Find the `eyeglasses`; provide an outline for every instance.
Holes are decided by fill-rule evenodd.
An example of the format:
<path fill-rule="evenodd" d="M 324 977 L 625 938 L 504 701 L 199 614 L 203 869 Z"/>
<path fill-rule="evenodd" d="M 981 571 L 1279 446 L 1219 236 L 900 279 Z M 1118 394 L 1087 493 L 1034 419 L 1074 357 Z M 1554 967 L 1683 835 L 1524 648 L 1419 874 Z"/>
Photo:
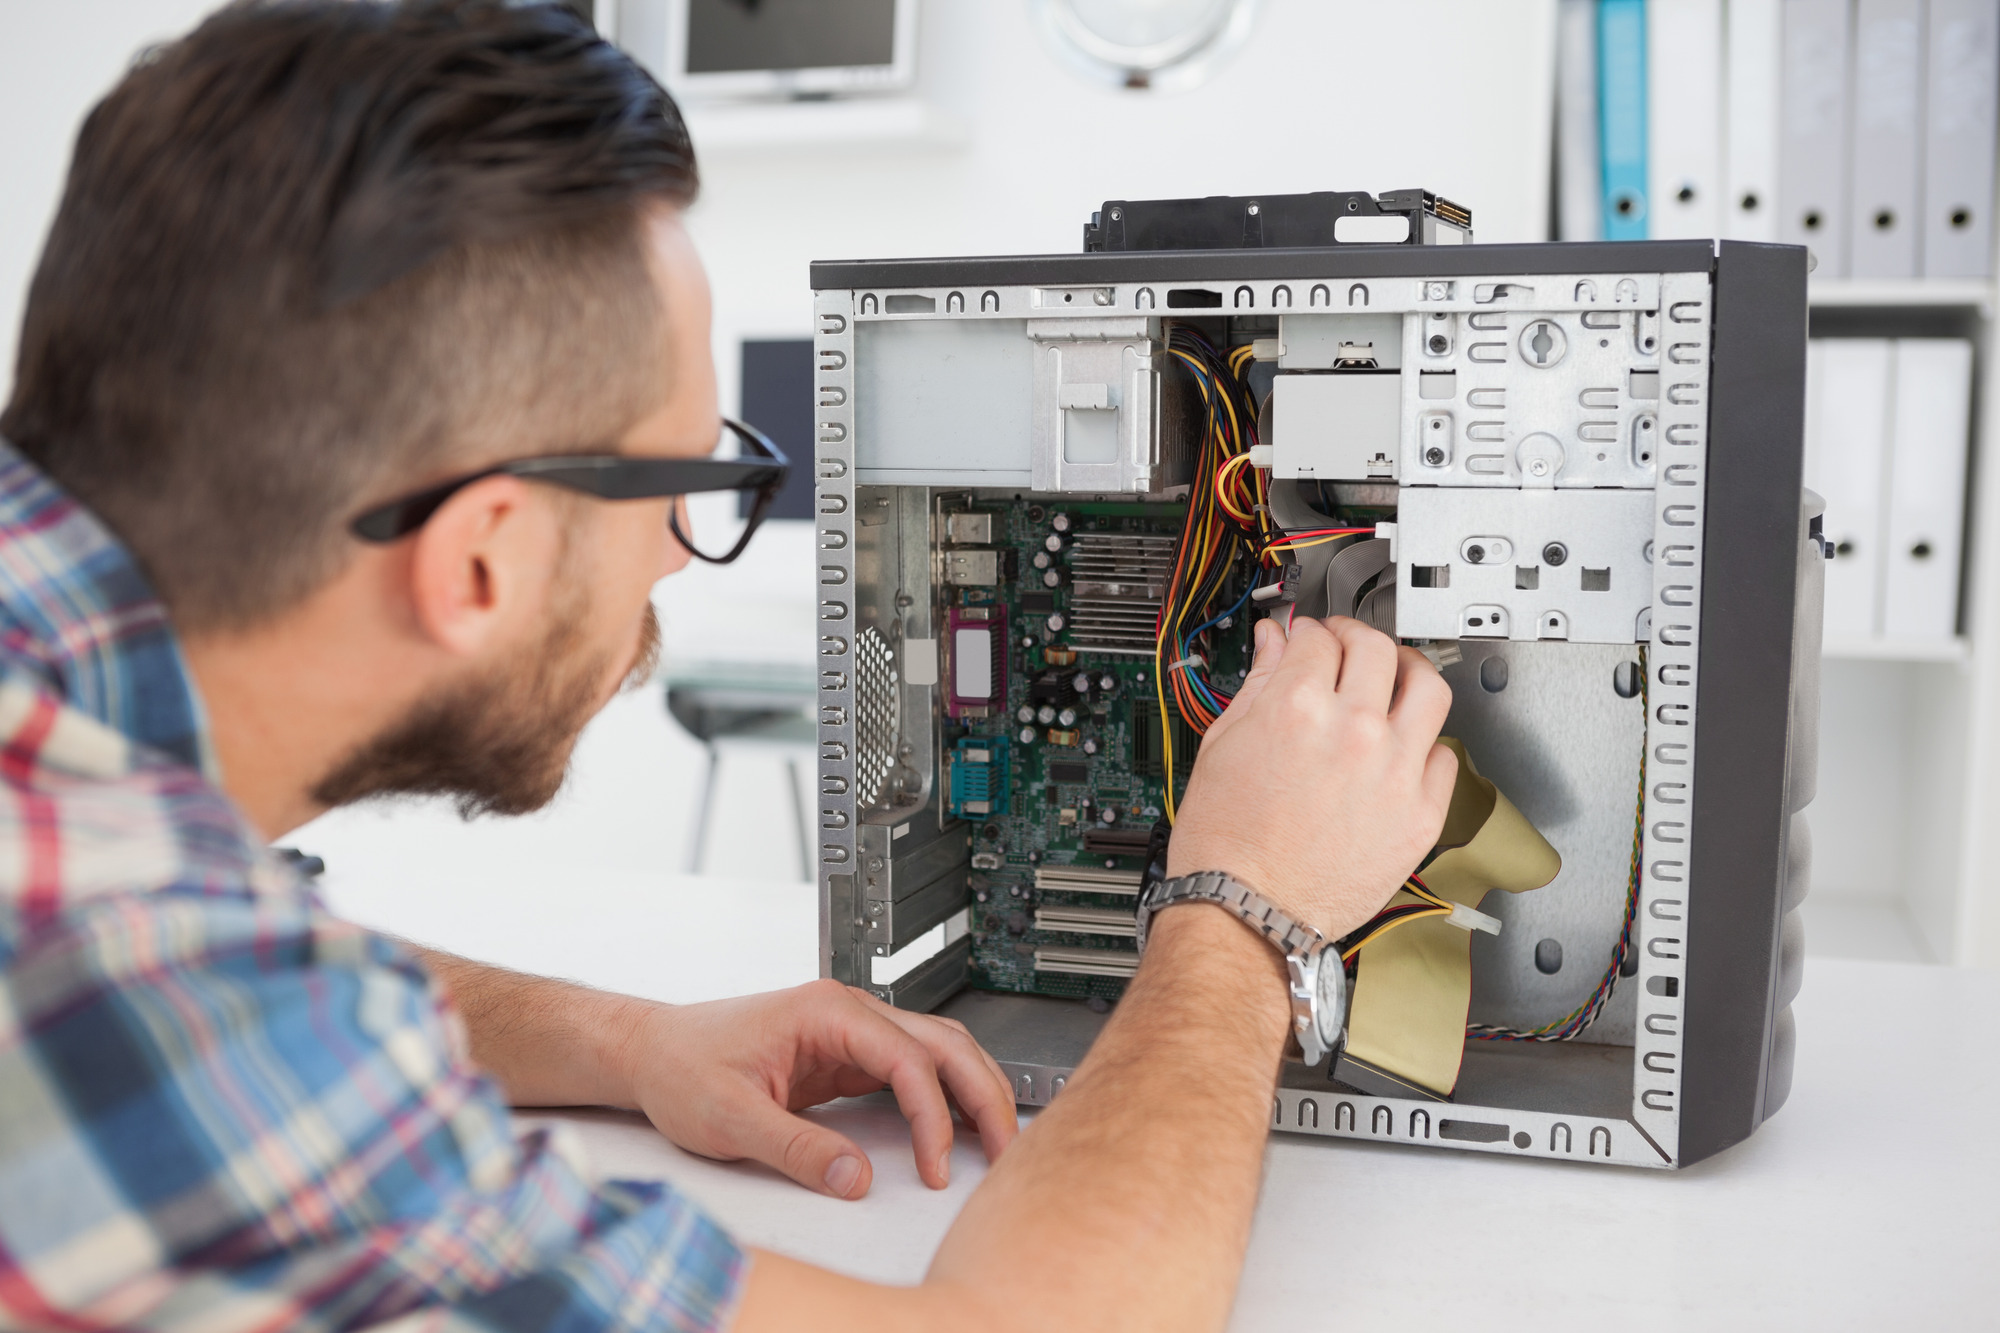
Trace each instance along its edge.
<path fill-rule="evenodd" d="M 658 498 L 724 490 L 755 491 L 755 497 L 739 538 L 725 554 L 713 555 L 699 549 L 679 524 L 678 506 L 669 516 L 670 531 L 690 554 L 710 564 L 727 564 L 739 556 L 762 521 L 790 471 L 789 459 L 761 431 L 743 423 L 723 418 L 724 441 L 733 435 L 747 456 L 734 458 L 665 458 L 602 454 L 561 455 L 515 460 L 472 473 L 368 510 L 350 523 L 352 534 L 371 543 L 391 543 L 419 529 L 457 491 L 487 477 L 505 475 L 546 482 L 608 500 Z"/>

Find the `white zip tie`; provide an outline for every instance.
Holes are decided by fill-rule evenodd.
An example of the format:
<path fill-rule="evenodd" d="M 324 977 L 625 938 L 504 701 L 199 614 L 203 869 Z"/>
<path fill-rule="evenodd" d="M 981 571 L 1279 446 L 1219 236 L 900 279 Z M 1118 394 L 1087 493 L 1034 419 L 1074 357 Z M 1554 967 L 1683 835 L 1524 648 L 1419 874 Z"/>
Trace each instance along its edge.
<path fill-rule="evenodd" d="M 1188 657 L 1168 664 L 1166 669 L 1170 671 L 1192 666 L 1205 670 L 1207 666 L 1205 659 L 1199 654 L 1192 654 Z"/>

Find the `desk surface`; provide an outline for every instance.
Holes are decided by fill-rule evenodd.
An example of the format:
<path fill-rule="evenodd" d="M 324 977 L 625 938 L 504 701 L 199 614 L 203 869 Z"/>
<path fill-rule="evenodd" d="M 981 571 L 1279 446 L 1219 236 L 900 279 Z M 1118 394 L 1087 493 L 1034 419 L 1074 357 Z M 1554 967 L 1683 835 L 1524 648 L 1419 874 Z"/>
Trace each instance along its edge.
<path fill-rule="evenodd" d="M 1838 1328 L 1871 1325 L 1922 1328 L 1992 1327 L 2000 1321 L 2000 1140 L 1985 1121 L 2000 1094 L 2000 1065 L 1986 1021 L 2000 1006 L 2000 976 L 1913 965 L 1823 961 L 1812 966 L 1798 1008 L 1800 1047 L 1791 1102 L 1746 1143 L 1681 1173 L 1646 1172 L 1282 1136 L 1274 1138 L 1233 1328 L 1297 1330 L 1301 1313 L 1333 1308 L 1342 1328 L 1580 1328 L 1611 1320 L 1620 1328 Z M 864 1277 L 914 1282 L 984 1167 L 975 1145 L 957 1147 L 950 1190 L 933 1194 L 917 1181 L 895 1107 L 866 1098 L 819 1111 L 864 1145 L 877 1165 L 873 1194 L 857 1204 L 817 1198 L 763 1168 L 712 1163 L 677 1151 L 637 1118 L 589 1112 L 527 1118 L 573 1126 L 606 1176 L 671 1179 L 707 1206 L 742 1239 Z"/>
<path fill-rule="evenodd" d="M 1245 1330 L 1436 1328 L 1502 1329 L 1955 1328 L 2000 1326 L 2000 1138 L 1986 1120 L 2000 1104 L 2000 1059 L 1990 1020 L 2000 1009 L 2000 975 L 1924 966 L 1811 959 L 1799 1001 L 1796 1082 L 1788 1105 L 1745 1144 L 1677 1175 L 1279 1135 L 1274 1139 L 1234 1327 Z M 586 809 L 543 822 L 475 836 L 450 820 L 389 820 L 363 811 L 322 822 L 306 845 L 327 854 L 333 907 L 364 922 L 495 962 L 679 1002 L 790 984 L 812 976 L 815 938 L 811 885 L 661 875 L 662 855 L 582 863 L 578 853 L 635 824 L 641 812 Z M 864 1100 L 821 1110 L 866 1147 L 877 1165 L 873 1195 L 855 1204 L 818 1198 L 761 1168 L 711 1163 L 678 1152 L 638 1119 L 590 1112 L 554 1116 L 580 1130 L 599 1170 L 608 1176 L 672 1179 L 746 1240 L 875 1280 L 914 1282 L 984 1167 L 975 1144 L 955 1150 L 952 1189 L 934 1194 L 917 1183 L 895 1109 Z M 1024 1311 L 1022 1328 L 1061 1327 L 1060 1311 Z M 673 807 L 633 787 L 656 821 Z"/>

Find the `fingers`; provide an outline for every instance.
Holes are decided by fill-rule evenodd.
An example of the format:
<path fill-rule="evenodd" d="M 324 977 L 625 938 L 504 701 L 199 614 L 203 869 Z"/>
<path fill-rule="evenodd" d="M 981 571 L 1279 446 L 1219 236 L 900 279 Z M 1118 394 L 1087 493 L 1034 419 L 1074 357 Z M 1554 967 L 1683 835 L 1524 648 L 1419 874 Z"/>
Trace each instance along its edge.
<path fill-rule="evenodd" d="M 1018 1119 L 1011 1085 L 999 1067 L 963 1026 L 952 1020 L 898 1010 L 861 991 L 856 995 L 921 1043 L 941 1076 L 945 1091 L 977 1128 L 987 1159 L 993 1162 L 1018 1133 Z"/>
<path fill-rule="evenodd" d="M 815 1006 L 812 1012 L 819 1023 L 819 1043 L 827 1053 L 889 1085 L 910 1127 L 919 1175 L 929 1187 L 943 1189 L 949 1182 L 949 1154 L 953 1138 L 951 1114 L 940 1083 L 938 1067 L 924 1044 L 881 1011 L 889 1006 L 863 1004 L 855 991 L 847 989 L 847 1004 Z"/>
<path fill-rule="evenodd" d="M 1442 826 L 1450 805 L 1458 771 L 1458 756 L 1442 743 L 1433 743 L 1426 760 L 1421 785 L 1425 798 L 1437 812 L 1437 827 L 1431 831 L 1432 841 Z"/>
<path fill-rule="evenodd" d="M 1333 617 L 1324 622 L 1326 630 L 1342 645 L 1342 659 L 1337 685 L 1337 690 L 1351 702 L 1375 712 L 1388 712 L 1398 675 L 1398 649 L 1394 640 L 1357 620 L 1346 617 Z"/>
<path fill-rule="evenodd" d="M 1211 735 L 1230 724 L 1232 718 L 1240 716 L 1264 689 L 1276 671 L 1284 655 L 1287 641 L 1284 630 L 1275 619 L 1267 617 L 1256 622 L 1253 629 L 1254 654 L 1251 669 L 1221 717 L 1210 729 Z"/>
<path fill-rule="evenodd" d="M 811 1191 L 845 1199 L 857 1199 L 866 1194 L 872 1182 L 872 1166 L 865 1152 L 848 1137 L 788 1111 L 762 1095 L 754 1095 L 732 1109 L 733 1126 L 729 1140 L 734 1153 L 760 1161 L 780 1171 Z"/>
<path fill-rule="evenodd" d="M 1390 723 L 1411 743 L 1433 741 L 1444 725 L 1452 700 L 1451 689 L 1439 671 L 1417 650 L 1405 647 L 1398 650 L 1394 698 L 1389 710 Z"/>

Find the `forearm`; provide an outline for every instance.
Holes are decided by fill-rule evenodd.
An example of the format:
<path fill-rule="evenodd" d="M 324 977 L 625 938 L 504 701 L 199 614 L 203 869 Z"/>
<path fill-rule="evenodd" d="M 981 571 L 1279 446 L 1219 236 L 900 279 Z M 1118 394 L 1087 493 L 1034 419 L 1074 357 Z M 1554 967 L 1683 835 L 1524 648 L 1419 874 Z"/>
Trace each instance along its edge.
<path fill-rule="evenodd" d="M 934 1261 L 930 1277 L 975 1295 L 970 1304 L 999 1316 L 1031 1307 L 1061 1311 L 1061 1323 L 1090 1328 L 1215 1329 L 1226 1320 L 1248 1235 L 1289 1012 L 1281 960 L 1264 942 L 1218 908 L 1182 907 L 1160 914 L 1143 966 L 1110 1022 L 1062 1094 L 999 1163 L 953 1227 Z"/>
<path fill-rule="evenodd" d="M 608 1105 L 632 1109 L 637 1106 L 629 1074 L 628 1050 L 640 1031 L 665 1006 L 557 980 L 532 976 L 419 947 L 415 948 L 425 965 L 449 991 L 468 1028 L 474 1062 L 501 1082 L 514 1106 Z"/>

